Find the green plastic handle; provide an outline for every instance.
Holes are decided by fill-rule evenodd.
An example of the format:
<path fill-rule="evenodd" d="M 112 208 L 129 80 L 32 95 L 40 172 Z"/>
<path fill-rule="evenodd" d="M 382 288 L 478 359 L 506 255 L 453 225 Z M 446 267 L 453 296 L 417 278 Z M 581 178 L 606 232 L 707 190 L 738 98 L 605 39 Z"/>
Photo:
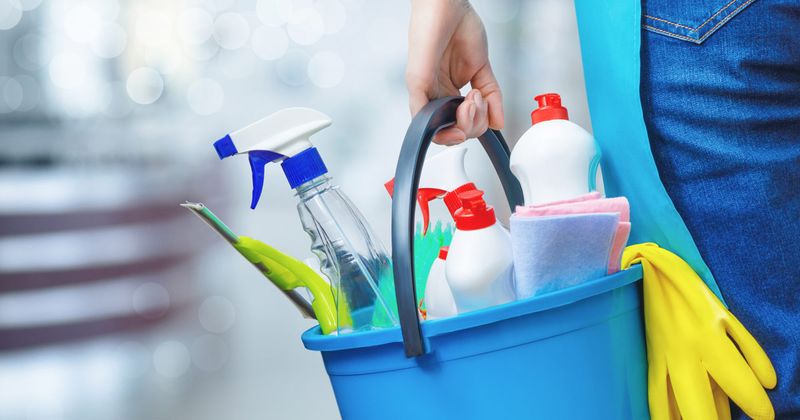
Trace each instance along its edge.
<path fill-rule="evenodd" d="M 302 262 L 258 240 L 244 236 L 238 236 L 239 241 L 232 245 L 253 264 L 262 264 L 267 270 L 266 276 L 278 287 L 282 290 L 292 290 L 299 287 L 306 287 L 311 293 L 313 297 L 312 307 L 323 333 L 328 334 L 337 330 L 338 323 L 342 327 L 348 327 L 353 324 L 348 310 L 344 305 L 339 312 L 340 319 L 337 324 L 337 313 L 333 288 L 319 274 Z"/>

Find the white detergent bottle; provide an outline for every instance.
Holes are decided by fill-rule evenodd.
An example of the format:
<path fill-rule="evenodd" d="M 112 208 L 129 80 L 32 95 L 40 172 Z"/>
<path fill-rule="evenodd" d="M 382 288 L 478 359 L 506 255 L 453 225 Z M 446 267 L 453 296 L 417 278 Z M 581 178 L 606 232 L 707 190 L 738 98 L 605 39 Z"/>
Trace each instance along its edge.
<path fill-rule="evenodd" d="M 452 146 L 446 148 L 428 159 L 424 161 L 417 192 L 417 199 L 423 219 L 423 232 L 427 232 L 430 218 L 429 202 L 439 198 L 443 198 L 446 194 L 454 191 L 458 192 L 475 188 L 468 178 L 465 168 L 465 155 L 468 149 L 463 146 Z M 394 178 L 384 184 L 391 197 L 393 193 Z M 456 210 L 446 203 L 451 214 Z"/>
<path fill-rule="evenodd" d="M 462 313 L 508 302 L 513 300 L 511 279 L 512 267 L 512 251 L 509 233 L 496 220 L 494 209 L 488 206 L 483 199 L 483 192 L 478 189 L 460 193 L 461 208 L 455 214 L 456 228 L 449 249 L 445 267 L 446 278 L 452 292 L 458 312 Z"/>
<path fill-rule="evenodd" d="M 441 247 L 438 257 L 433 263 L 429 272 L 424 295 L 424 300 L 426 311 L 426 319 L 430 320 L 449 317 L 457 314 L 457 310 L 453 295 L 445 275 L 445 268 L 446 260 L 448 255 L 449 247 Z"/>
<path fill-rule="evenodd" d="M 536 205 L 573 198 L 596 190 L 602 179 L 599 173 L 599 166 L 601 154 L 592 135 L 577 124 L 569 121 L 567 109 L 562 106 L 560 96 L 554 92 L 535 97 L 539 107 L 531 113 L 532 126 L 523 134 L 511 153 L 510 168 L 519 181 L 523 191 L 525 205 Z"/>

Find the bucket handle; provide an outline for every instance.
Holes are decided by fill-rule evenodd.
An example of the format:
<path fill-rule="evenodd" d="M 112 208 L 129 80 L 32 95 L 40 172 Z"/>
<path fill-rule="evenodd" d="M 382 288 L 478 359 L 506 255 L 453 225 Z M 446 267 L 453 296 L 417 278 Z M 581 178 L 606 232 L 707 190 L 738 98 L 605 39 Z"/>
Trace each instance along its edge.
<path fill-rule="evenodd" d="M 455 124 L 457 107 L 465 99 L 462 97 L 446 97 L 431 101 L 414 117 L 406 133 L 400 153 L 395 175 L 392 205 L 392 239 L 394 283 L 400 323 L 406 356 L 415 357 L 426 353 L 422 335 L 416 299 L 413 260 L 413 244 L 416 197 L 423 161 L 433 137 L 439 130 Z M 478 138 L 490 159 L 499 177 L 511 209 L 523 203 L 523 197 L 520 185 L 511 172 L 509 164 L 510 150 L 500 132 L 489 129 Z"/>

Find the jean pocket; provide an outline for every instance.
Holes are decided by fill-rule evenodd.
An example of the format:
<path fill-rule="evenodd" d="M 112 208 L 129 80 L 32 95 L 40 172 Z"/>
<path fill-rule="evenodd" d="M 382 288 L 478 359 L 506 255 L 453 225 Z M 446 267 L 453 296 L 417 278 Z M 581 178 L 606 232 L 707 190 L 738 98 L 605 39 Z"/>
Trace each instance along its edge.
<path fill-rule="evenodd" d="M 643 26 L 646 30 L 697 44 L 702 43 L 755 0 L 644 0 L 643 5 Z"/>

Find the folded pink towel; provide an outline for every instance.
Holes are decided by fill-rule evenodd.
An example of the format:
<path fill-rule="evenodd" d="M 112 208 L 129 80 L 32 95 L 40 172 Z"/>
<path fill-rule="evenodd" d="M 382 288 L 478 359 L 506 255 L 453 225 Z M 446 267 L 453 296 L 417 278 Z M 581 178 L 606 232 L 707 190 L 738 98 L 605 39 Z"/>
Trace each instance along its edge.
<path fill-rule="evenodd" d="M 538 206 L 517 206 L 516 210 L 516 214 L 523 217 L 529 217 L 572 214 L 601 213 L 615 212 L 620 214 L 620 222 L 630 222 L 629 201 L 624 197 L 616 197 L 614 198 L 600 198 L 569 202 L 562 202 L 550 203 Z"/>
<path fill-rule="evenodd" d="M 608 268 L 608 273 L 612 274 L 620 270 L 621 254 L 627 242 L 630 232 L 630 208 L 628 200 L 624 197 L 602 198 L 599 192 L 594 192 L 571 199 L 534 206 L 517 206 L 515 214 L 520 217 L 537 217 L 561 215 L 599 213 L 619 213 L 619 223 L 613 239 L 613 245 L 609 255 Z"/>
<path fill-rule="evenodd" d="M 612 240 L 612 248 L 609 256 L 608 269 L 608 274 L 612 274 L 618 272 L 621 267 L 621 256 L 629 237 L 631 229 L 631 222 L 620 222 Z"/>
<path fill-rule="evenodd" d="M 602 198 L 602 194 L 596 191 L 581 195 L 573 198 L 557 201 L 530 206 L 529 207 L 537 208 L 576 202 L 595 200 Z M 521 205 L 517 207 L 522 207 Z"/>

